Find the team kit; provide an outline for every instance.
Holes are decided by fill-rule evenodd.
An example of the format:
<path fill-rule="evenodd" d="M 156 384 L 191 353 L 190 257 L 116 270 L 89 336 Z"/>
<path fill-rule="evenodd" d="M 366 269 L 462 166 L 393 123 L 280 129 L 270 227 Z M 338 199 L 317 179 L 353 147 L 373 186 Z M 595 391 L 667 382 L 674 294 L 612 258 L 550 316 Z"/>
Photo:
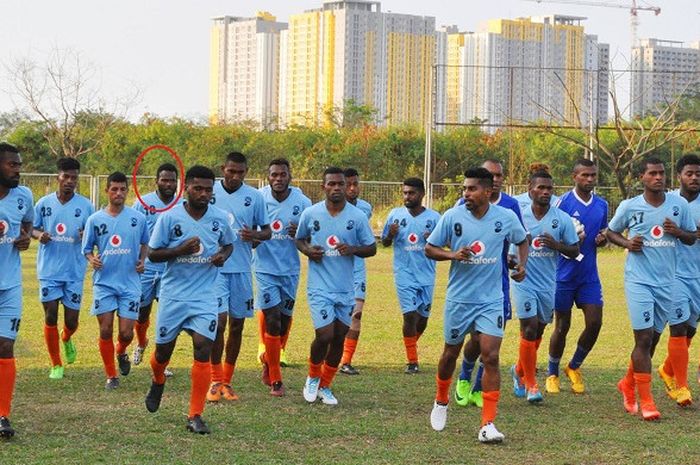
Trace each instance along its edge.
<path fill-rule="evenodd" d="M 367 289 L 366 259 L 376 254 L 377 246 L 370 224 L 372 206 L 360 197 L 360 174 L 354 169 L 326 168 L 322 183 L 324 199 L 314 205 L 292 181 L 290 162 L 281 158 L 268 162 L 268 185 L 258 190 L 244 183 L 248 168 L 246 156 L 235 151 L 226 156 L 218 176 L 208 167 L 194 165 L 179 180 L 177 167 L 166 163 L 157 168 L 154 191 L 141 197 L 131 208 L 125 204 L 130 185 L 124 173 L 111 173 L 106 186 L 107 206 L 95 212 L 91 202 L 76 192 L 81 167 L 76 159 L 63 158 L 57 161 L 57 190 L 34 202 L 30 189 L 19 185 L 22 157 L 14 146 L 0 142 L 0 258 L 4 268 L 0 278 L 0 438 L 15 435 L 9 419 L 16 374 L 14 347 L 22 316 L 22 280 L 20 254 L 38 240 L 37 271 L 51 379 L 63 379 L 65 366 L 76 362 L 78 351 L 72 337 L 77 330 L 86 269 L 93 270 L 91 313 L 98 319 L 99 347 L 108 390 L 117 389 L 134 364 L 149 363 L 153 379 L 143 402 L 150 413 L 160 408 L 176 341 L 183 332 L 192 339 L 191 385 L 186 428 L 193 433 L 211 433 L 202 416 L 207 403 L 238 400 L 233 382 L 245 321 L 254 316 L 259 333 L 258 359 L 262 367 L 261 379 L 275 398 L 287 395 L 281 369 L 286 363 L 285 349 L 293 321 L 301 264 L 299 252 L 308 258 L 307 301 L 315 333 L 309 349 L 308 374 L 302 392 L 305 402 L 338 405 L 332 386 L 337 373 L 359 375 L 353 364 Z M 597 266 L 597 249 L 609 243 L 626 249 L 624 287 L 634 344 L 627 371 L 617 384 L 625 412 L 653 421 L 661 418 L 651 393 L 652 371 L 656 372 L 668 394 L 681 408 L 693 404 L 688 382 L 691 344 L 700 316 L 700 244 L 696 243 L 700 218 L 700 157 L 689 153 L 676 162 L 679 190 L 666 191 L 666 168 L 661 160 L 649 157 L 637 165 L 643 193 L 621 203 L 608 224 L 608 203 L 594 192 L 599 171 L 592 161 L 580 158 L 572 167 L 573 188 L 557 198 L 547 165 L 532 165 L 527 191 L 513 198 L 503 192 L 503 164 L 493 158 L 465 172 L 461 199 L 442 215 L 423 205 L 425 189 L 422 179 L 408 178 L 401 185 L 403 205 L 390 211 L 378 241 L 392 249 L 396 292 L 402 316 L 407 376 L 420 372 L 418 344 L 431 315 L 437 261 L 450 261 L 444 311 L 444 347 L 437 366 L 435 397 L 429 419 L 434 431 L 446 429 L 449 403 L 481 408 L 481 422 L 477 437 L 481 443 L 501 443 L 506 436 L 495 427 L 501 388 L 500 349 L 507 322 L 516 317 L 521 325 L 517 361 L 508 370 L 513 395 L 533 405 L 562 390 L 562 377 L 575 394 L 586 392 L 582 366 L 595 344 L 602 326 L 603 294 Z M 585 323 L 571 360 L 561 363 L 574 307 L 581 309 Z M 538 386 L 537 361 L 545 327 L 553 324 L 549 345 L 544 388 Z M 651 360 L 665 326 L 670 329 L 667 358 L 654 369 Z M 153 349 L 147 354 L 152 319 Z M 151 319 L 152 302 L 158 301 L 157 315 Z M 175 195 L 179 184 L 184 182 L 184 195 Z M 58 324 L 62 304 L 63 325 Z"/>

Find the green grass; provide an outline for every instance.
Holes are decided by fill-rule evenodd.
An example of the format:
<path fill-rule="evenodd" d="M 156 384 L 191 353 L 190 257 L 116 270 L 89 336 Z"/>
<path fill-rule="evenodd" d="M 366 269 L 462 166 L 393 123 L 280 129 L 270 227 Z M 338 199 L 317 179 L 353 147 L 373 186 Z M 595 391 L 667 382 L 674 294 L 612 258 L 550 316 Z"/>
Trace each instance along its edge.
<path fill-rule="evenodd" d="M 517 326 L 509 324 L 501 355 L 503 386 L 497 426 L 506 434 L 506 442 L 499 446 L 481 446 L 476 440 L 480 413 L 474 408 L 462 409 L 451 403 L 446 430 L 438 434 L 429 427 L 429 415 L 434 396 L 436 363 L 442 348 L 442 317 L 447 271 L 446 264 L 439 265 L 434 307 L 436 311 L 419 346 L 422 374 L 410 377 L 403 374 L 404 352 L 401 336 L 401 320 L 393 285 L 390 251 L 384 250 L 368 261 L 369 282 L 362 337 L 354 360 L 362 374 L 353 378 L 338 374 L 334 387 L 340 406 L 308 405 L 301 395 L 312 331 L 302 282 L 288 351 L 294 366 L 282 370 L 288 389 L 287 398 L 272 398 L 260 382 L 255 357 L 257 347 L 256 324 L 249 319 L 234 383 L 241 398 L 239 402 L 206 407 L 205 415 L 214 433 L 205 438 L 186 433 L 184 426 L 189 391 L 190 341 L 182 335 L 172 362 L 176 376 L 168 381 L 161 410 L 149 415 L 142 402 L 150 382 L 148 364 L 135 367 L 116 392 L 106 392 L 98 349 L 96 320 L 84 309 L 76 339 L 79 352 L 77 363 L 66 368 L 66 379 L 59 381 L 48 380 L 49 363 L 43 340 L 43 318 L 38 298 L 34 267 L 36 245 L 23 255 L 25 309 L 16 350 L 19 368 L 12 418 L 18 437 L 0 445 L 0 464 L 61 463 L 194 463 L 360 463 L 591 464 L 698 463 L 700 455 L 700 423 L 696 406 L 683 411 L 663 394 L 661 383 L 654 378 L 654 392 L 664 419 L 651 425 L 624 413 L 615 384 L 625 369 L 632 343 L 622 289 L 623 254 L 617 250 L 603 253 L 600 258 L 606 304 L 605 319 L 600 341 L 584 366 L 587 394 L 578 397 L 567 391 L 568 380 L 562 380 L 563 393 L 547 396 L 542 406 L 531 406 L 513 397 L 505 368 L 514 362 L 517 352 Z M 581 315 L 576 313 L 564 359 L 568 361 L 581 327 Z M 698 348 L 691 347 L 691 379 L 695 378 Z M 546 350 L 540 350 L 540 384 L 546 364 Z M 666 355 L 666 335 L 656 356 L 656 364 Z M 90 301 L 90 283 L 86 282 L 85 303 Z"/>

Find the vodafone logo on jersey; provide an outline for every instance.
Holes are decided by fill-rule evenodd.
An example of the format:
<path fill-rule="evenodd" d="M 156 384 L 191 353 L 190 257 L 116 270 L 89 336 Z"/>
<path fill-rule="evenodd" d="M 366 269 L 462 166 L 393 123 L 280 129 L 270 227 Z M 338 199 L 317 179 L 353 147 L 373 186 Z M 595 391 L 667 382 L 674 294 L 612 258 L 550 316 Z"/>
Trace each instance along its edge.
<path fill-rule="evenodd" d="M 544 248 L 544 243 L 541 237 L 535 237 L 532 242 L 532 245 L 533 249 L 538 250 L 542 250 L 540 249 Z"/>
<path fill-rule="evenodd" d="M 117 248 L 117 247 L 121 246 L 122 242 L 120 235 L 116 234 L 111 236 L 109 240 L 109 244 L 113 247 Z"/>
<path fill-rule="evenodd" d="M 284 227 L 284 225 L 282 221 L 278 219 L 274 220 L 271 224 L 271 228 L 273 233 L 278 233 L 282 231 Z"/>
<path fill-rule="evenodd" d="M 418 235 L 414 233 L 410 233 L 407 238 L 408 242 L 411 244 L 416 244 L 418 241 Z"/>
<path fill-rule="evenodd" d="M 326 240 L 326 244 L 329 248 L 334 249 L 340 244 L 340 239 L 335 235 L 330 235 Z"/>
<path fill-rule="evenodd" d="M 475 241 L 470 245 L 470 249 L 474 257 L 478 257 L 482 256 L 486 252 L 486 248 L 484 243 L 478 240 L 476 241 Z"/>
<path fill-rule="evenodd" d="M 200 241 L 199 248 L 195 253 L 194 253 L 191 255 L 198 256 L 202 255 L 204 251 L 204 247 L 202 243 Z"/>
<path fill-rule="evenodd" d="M 55 227 L 55 231 L 57 235 L 62 236 L 66 233 L 67 229 L 66 225 L 62 223 L 58 223 Z"/>
<path fill-rule="evenodd" d="M 9 224 L 4 220 L 0 220 L 0 237 L 9 231 Z"/>
<path fill-rule="evenodd" d="M 232 226 L 233 226 L 235 222 L 235 218 L 233 214 L 229 212 L 228 215 L 229 225 Z"/>
<path fill-rule="evenodd" d="M 656 225 L 651 228 L 650 233 L 652 239 L 657 240 L 661 238 L 664 234 L 664 232 L 663 227 L 659 225 Z"/>

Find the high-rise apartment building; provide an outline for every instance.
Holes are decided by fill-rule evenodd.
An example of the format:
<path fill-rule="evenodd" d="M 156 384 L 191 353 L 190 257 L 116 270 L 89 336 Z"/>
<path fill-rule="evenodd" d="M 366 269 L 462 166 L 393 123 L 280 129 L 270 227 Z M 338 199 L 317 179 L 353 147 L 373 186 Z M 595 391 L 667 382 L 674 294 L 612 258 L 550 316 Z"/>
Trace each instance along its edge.
<path fill-rule="evenodd" d="M 290 16 L 288 31 L 282 35 L 281 81 L 280 116 L 285 124 L 315 125 L 328 123 L 331 114 L 340 112 L 348 100 L 377 109 L 377 123 L 392 124 L 406 122 L 423 123 L 427 118 L 430 82 L 435 49 L 435 18 L 382 12 L 379 2 L 360 0 L 324 1 L 322 7 Z"/>
<path fill-rule="evenodd" d="M 604 44 L 599 44 L 596 36 L 587 35 L 580 23 L 586 18 L 558 15 L 540 17 L 490 20 L 482 26 L 478 32 L 456 32 L 451 30 L 438 31 L 438 44 L 442 35 L 447 35 L 441 40 L 447 45 L 439 50 L 438 62 L 446 64 L 444 72 L 444 108 L 436 108 L 437 115 L 444 114 L 446 123 L 466 123 L 477 120 L 493 126 L 533 122 L 539 120 L 568 125 L 587 126 L 593 121 L 607 121 L 607 99 L 609 48 Z"/>
<path fill-rule="evenodd" d="M 279 99 L 279 81 L 280 35 L 287 27 L 286 23 L 277 22 L 275 17 L 266 12 L 259 12 L 256 17 L 248 18 L 226 16 L 215 18 L 211 30 L 210 55 L 210 121 L 214 123 L 250 120 L 255 121 L 262 128 L 276 127 L 278 121 Z"/>
<path fill-rule="evenodd" d="M 688 47 L 684 47 L 682 42 L 654 39 L 646 39 L 640 41 L 639 45 L 632 48 L 631 104 L 632 116 L 641 116 L 662 111 L 664 106 L 673 101 L 690 87 L 696 85 L 700 85 L 700 42 L 694 43 Z"/>

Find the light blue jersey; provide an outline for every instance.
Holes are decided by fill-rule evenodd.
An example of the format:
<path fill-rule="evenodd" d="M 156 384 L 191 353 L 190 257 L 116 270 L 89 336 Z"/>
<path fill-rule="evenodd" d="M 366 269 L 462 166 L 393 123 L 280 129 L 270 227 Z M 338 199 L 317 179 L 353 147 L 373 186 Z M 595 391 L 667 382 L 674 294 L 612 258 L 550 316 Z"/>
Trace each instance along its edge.
<path fill-rule="evenodd" d="M 319 246 L 323 248 L 325 253 L 320 263 L 309 260 L 308 289 L 324 293 L 338 293 L 353 292 L 353 264 L 354 256 L 343 256 L 336 250 L 336 246 L 341 243 L 353 246 L 366 246 L 374 244 L 375 242 L 367 217 L 362 211 L 349 203 L 345 205 L 344 209 L 336 216 L 331 217 L 323 200 L 306 209 L 302 214 L 295 239 L 310 239 L 311 246 Z"/>
<path fill-rule="evenodd" d="M 521 212 L 525 227 L 532 237 L 528 252 L 528 260 L 526 266 L 526 278 L 521 282 L 513 282 L 514 288 L 535 291 L 539 290 L 552 292 L 555 290 L 557 265 L 560 254 L 555 250 L 545 247 L 542 243 L 542 238 L 545 233 L 549 234 L 558 242 L 568 245 L 578 244 L 578 238 L 571 217 L 565 212 L 551 205 L 546 214 L 539 220 L 535 217 L 531 205 Z"/>
<path fill-rule="evenodd" d="M 696 241 L 694 245 L 689 246 L 679 242 L 678 246 L 676 250 L 677 260 L 676 276 L 693 279 L 700 279 L 700 241 Z M 696 225 L 700 225 L 700 195 L 692 201 L 688 203 L 692 220 Z M 681 193 L 677 190 L 669 193 L 669 196 L 673 195 L 685 200 L 687 200 L 679 194 Z"/>
<path fill-rule="evenodd" d="M 659 206 L 655 207 L 647 203 L 642 194 L 633 198 L 625 200 L 619 205 L 612 220 L 609 224 L 609 230 L 620 233 L 628 229 L 628 237 L 643 236 L 643 246 L 641 252 L 629 252 L 626 259 L 625 274 L 625 281 L 659 287 L 673 284 L 676 269 L 676 251 L 680 243 L 678 239 L 664 232 L 663 223 L 666 218 L 671 219 L 680 228 L 687 231 L 696 231 L 696 226 L 691 216 L 687 201 L 675 195 L 666 195 L 665 201 Z"/>
<path fill-rule="evenodd" d="M 10 289 L 21 285 L 22 275 L 19 250 L 14 245 L 14 241 L 20 236 L 22 223 L 32 223 L 34 219 L 33 197 L 31 191 L 23 185 L 10 189 L 7 195 L 0 200 L 0 222 L 2 226 L 0 234 L 0 261 L 2 268 L 0 275 L 0 290 Z"/>
<path fill-rule="evenodd" d="M 95 247 L 103 265 L 102 269 L 93 271 L 93 283 L 118 292 L 135 292 L 140 295 L 141 284 L 136 268 L 140 253 L 140 246 L 148 243 L 149 237 L 145 216 L 133 209 L 125 206 L 118 216 L 112 216 L 103 209 L 96 212 L 88 218 L 83 235 L 82 247 L 83 255 L 92 252 Z"/>
<path fill-rule="evenodd" d="M 209 206 L 203 217 L 197 220 L 191 217 L 183 204 L 175 207 L 159 216 L 148 244 L 151 249 L 174 248 L 193 237 L 199 237 L 200 247 L 196 253 L 167 260 L 161 284 L 161 295 L 175 301 L 201 301 L 204 295 L 211 295 L 220 269 L 211 264 L 211 256 L 217 253 L 221 247 L 233 243 L 233 233 L 229 225 L 227 214 L 215 206 Z"/>
<path fill-rule="evenodd" d="M 47 244 L 39 244 L 37 260 L 37 275 L 40 280 L 51 280 L 65 282 L 83 281 L 87 263 L 82 253 L 81 242 L 81 234 L 84 230 L 88 217 L 94 213 L 94 208 L 87 198 L 76 193 L 68 202 L 62 204 L 55 192 L 42 197 L 35 206 L 35 215 L 33 227 L 48 233 L 51 239 Z"/>
<path fill-rule="evenodd" d="M 442 217 L 428 239 L 428 243 L 437 247 L 449 246 L 451 250 L 456 251 L 463 247 L 471 247 L 472 255 L 467 261 L 451 261 L 446 299 L 454 302 L 467 303 L 485 303 L 502 302 L 503 296 L 501 282 L 503 245 L 506 240 L 513 244 L 518 244 L 526 239 L 526 234 L 517 216 L 510 210 L 492 204 L 482 218 L 478 219 L 464 206 L 450 208 Z"/>
<path fill-rule="evenodd" d="M 382 238 L 387 238 L 391 224 L 399 224 L 399 231 L 393 239 L 393 268 L 396 286 L 402 287 L 434 285 L 436 261 L 426 258 L 424 251 L 427 237 L 435 228 L 440 218 L 440 214 L 432 209 L 426 209 L 421 213 L 414 217 L 406 207 L 392 209 L 388 217 L 382 233 Z"/>
<path fill-rule="evenodd" d="M 521 211 L 524 211 L 530 207 L 532 200 L 529 194 L 529 190 L 522 193 L 514 196 L 513 197 L 517 202 Z M 556 205 L 559 200 L 559 196 L 552 194 L 550 202 L 551 205 Z"/>
<path fill-rule="evenodd" d="M 265 202 L 272 232 L 271 240 L 264 241 L 255 249 L 254 266 L 256 272 L 270 274 L 277 276 L 283 276 L 300 275 L 300 261 L 293 237 L 288 234 L 288 229 L 291 224 L 298 225 L 303 211 L 311 206 L 311 201 L 300 189 L 290 188 L 290 194 L 283 202 L 279 202 L 273 197 L 271 186 L 266 186 L 260 189 Z"/>
<path fill-rule="evenodd" d="M 158 212 L 155 210 L 161 210 L 167 207 L 170 203 L 165 203 L 158 195 L 156 191 L 143 195 L 142 198 L 143 202 L 149 207 L 147 208 L 137 199 L 133 206 L 133 208 L 141 213 L 146 217 L 149 236 L 152 235 L 157 220 L 164 212 Z M 145 263 L 146 270 L 162 273 L 165 268 L 165 263 L 153 263 L 147 259 Z M 180 198 L 177 203 L 178 205 L 183 203 L 184 199 Z"/>
<path fill-rule="evenodd" d="M 226 212 L 234 235 L 234 251 L 221 270 L 222 273 L 251 273 L 252 249 L 252 242 L 242 241 L 239 236 L 239 231 L 243 228 L 253 229 L 269 225 L 269 221 L 264 199 L 261 193 L 256 189 L 244 183 L 235 192 L 228 192 L 221 181 L 214 184 L 214 194 L 211 203 Z"/>

